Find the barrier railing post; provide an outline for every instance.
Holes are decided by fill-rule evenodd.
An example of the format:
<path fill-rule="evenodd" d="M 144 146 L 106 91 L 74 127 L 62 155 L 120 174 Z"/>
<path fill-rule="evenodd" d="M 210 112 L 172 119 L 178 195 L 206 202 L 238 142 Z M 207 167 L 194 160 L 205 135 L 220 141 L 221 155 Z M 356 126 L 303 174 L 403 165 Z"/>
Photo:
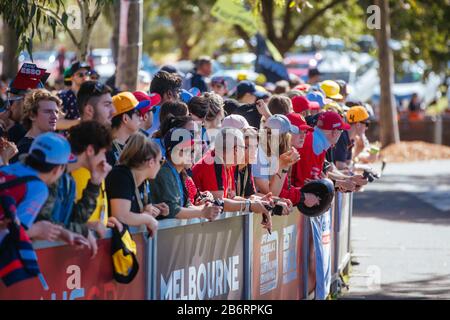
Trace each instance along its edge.
<path fill-rule="evenodd" d="M 253 275 L 252 273 L 253 251 L 253 214 L 248 214 L 244 216 L 244 277 L 244 295 L 245 299 L 250 300 L 252 297 L 252 279 Z"/>
<path fill-rule="evenodd" d="M 153 253 L 152 246 L 152 242 L 154 242 L 150 239 L 146 238 L 146 234 L 144 232 L 143 238 L 144 236 L 145 248 L 145 260 L 146 262 L 144 270 L 146 275 L 146 300 L 151 300 L 152 298 L 152 274 L 153 270 L 152 261 L 152 251 Z"/>
<path fill-rule="evenodd" d="M 155 234 L 150 242 L 151 254 L 151 259 L 150 263 L 151 267 L 151 272 L 149 276 L 151 283 L 151 300 L 156 300 L 157 298 L 157 280 L 158 282 L 157 275 L 157 234 Z"/>

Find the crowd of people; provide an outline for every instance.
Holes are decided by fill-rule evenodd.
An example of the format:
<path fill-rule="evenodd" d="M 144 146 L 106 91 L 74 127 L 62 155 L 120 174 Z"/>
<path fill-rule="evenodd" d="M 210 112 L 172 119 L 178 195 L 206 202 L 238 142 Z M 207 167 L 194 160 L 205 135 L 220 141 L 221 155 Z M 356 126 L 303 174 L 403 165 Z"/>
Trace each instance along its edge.
<path fill-rule="evenodd" d="M 370 144 L 364 133 L 371 121 L 371 109 L 362 103 L 346 101 L 346 85 L 344 81 L 318 80 L 318 72 L 310 72 L 310 83 L 284 84 L 262 87 L 248 80 L 239 81 L 236 88 L 228 88 L 224 78 L 215 77 L 208 79 L 211 73 L 211 60 L 206 57 L 197 60 L 196 69 L 184 79 L 173 66 L 164 66 L 152 79 L 149 92 L 119 92 L 105 84 L 89 78 L 91 67 L 87 64 L 76 61 L 64 72 L 67 89 L 53 93 L 43 88 L 8 88 L 6 105 L 0 115 L 2 134 L 0 138 L 0 199 L 0 246 L 4 245 L 17 229 L 24 230 L 31 240 L 63 241 L 71 245 L 88 248 L 94 257 L 97 251 L 97 239 L 104 237 L 108 228 L 122 229 L 131 226 L 144 226 L 151 236 L 157 232 L 159 219 L 199 219 L 214 221 L 224 212 L 251 212 L 262 215 L 262 227 L 271 230 L 273 207 L 280 206 L 282 215 L 289 215 L 300 202 L 310 208 L 320 204 L 320 196 L 302 191 L 303 186 L 313 180 L 327 178 L 332 180 L 336 189 L 342 192 L 359 192 L 368 181 L 362 173 L 378 156 L 376 148 Z"/>

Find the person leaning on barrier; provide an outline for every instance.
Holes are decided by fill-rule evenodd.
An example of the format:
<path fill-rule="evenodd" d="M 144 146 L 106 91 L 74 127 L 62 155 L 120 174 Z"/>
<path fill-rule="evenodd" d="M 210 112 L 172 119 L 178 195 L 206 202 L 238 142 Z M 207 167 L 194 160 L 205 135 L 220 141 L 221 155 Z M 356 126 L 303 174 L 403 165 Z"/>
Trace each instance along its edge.
<path fill-rule="evenodd" d="M 288 215 L 292 207 L 292 202 L 287 199 L 277 197 L 273 197 L 271 193 L 265 195 L 257 193 L 252 172 L 252 165 L 256 160 L 256 155 L 258 136 L 257 132 L 254 128 L 250 126 L 245 118 L 239 115 L 232 115 L 225 117 L 225 118 L 222 124 L 224 128 L 234 128 L 242 131 L 244 135 L 244 142 L 245 144 L 244 155 L 242 163 L 237 163 L 235 169 L 234 173 L 236 196 L 235 194 L 234 200 L 257 199 L 264 199 L 276 201 L 283 208 L 282 213 L 284 215 Z"/>
<path fill-rule="evenodd" d="M 10 183 L 17 183 L 0 191 L 3 206 L 0 206 L 0 220 L 2 223 L 2 230 L 0 227 L 0 245 L 9 233 L 8 228 L 12 222 L 10 214 L 13 213 L 21 224 L 27 231 L 28 236 L 33 240 L 50 240 L 54 241 L 59 239 L 72 244 L 76 241 L 80 244 L 89 245 L 82 236 L 78 237 L 69 232 L 64 232 L 62 227 L 46 221 L 35 222 L 37 216 L 48 197 L 48 186 L 56 182 L 64 172 L 65 167 L 72 157 L 68 141 L 63 137 L 55 133 L 48 132 L 38 136 L 34 140 L 26 157 L 23 163 L 19 162 L 12 165 L 2 167 L 0 170 L 0 176 L 3 182 L 0 186 Z M 9 201 L 11 201 L 11 205 L 15 207 L 15 213 L 10 211 L 10 207 L 2 207 Z M 18 179 L 23 179 L 22 183 Z"/>
<path fill-rule="evenodd" d="M 111 144 L 111 134 L 108 128 L 94 121 L 87 121 L 73 127 L 68 131 L 68 139 L 73 153 L 76 157 L 76 162 L 68 164 L 67 170 L 55 184 L 49 186 L 49 196 L 37 217 L 37 221 L 49 221 L 61 225 L 71 231 L 83 235 L 88 240 L 94 256 L 97 250 L 97 245 L 94 233 L 95 231 L 99 237 L 104 238 L 106 231 L 106 223 L 104 220 L 108 217 L 101 217 L 96 221 L 88 221 L 95 210 L 97 206 L 97 201 L 100 191 L 100 186 L 108 173 L 110 172 L 111 167 L 106 161 L 105 155 Z M 86 168 L 89 172 L 91 177 L 83 191 L 80 199 L 76 199 L 76 182 L 70 173 L 82 167 Z M 110 218 L 110 224 L 117 224 L 117 220 Z"/>
<path fill-rule="evenodd" d="M 140 133 L 136 133 L 130 137 L 119 159 L 119 164 L 112 169 L 106 180 L 106 190 L 109 207 L 109 215 L 116 218 L 122 223 L 131 226 L 138 226 L 145 225 L 151 236 L 154 235 L 158 227 L 158 223 L 155 218 L 160 214 L 164 215 L 168 215 L 168 208 L 166 204 L 162 203 L 152 205 L 150 193 L 154 190 L 150 190 L 149 179 L 154 179 L 161 167 L 163 161 L 159 147 L 153 142 Z"/>
<path fill-rule="evenodd" d="M 167 203 L 171 209 L 171 213 L 169 217 L 181 219 L 200 218 L 205 218 L 211 221 L 216 219 L 218 215 L 222 210 L 227 211 L 243 211 L 259 213 L 263 214 L 264 218 L 263 227 L 271 229 L 271 219 L 270 214 L 265 206 L 270 205 L 269 199 L 236 200 L 220 197 L 215 200 L 213 195 L 207 190 L 199 191 L 193 206 L 189 200 L 188 193 L 185 186 L 186 176 L 185 169 L 192 165 L 193 141 L 190 132 L 186 130 L 174 128 L 166 134 L 164 141 L 167 151 L 167 161 L 164 165 L 156 178 L 151 184 L 152 194 L 155 201 L 163 201 Z M 230 130 L 230 128 L 224 128 L 220 132 Z"/>
<path fill-rule="evenodd" d="M 265 124 L 265 129 L 260 131 L 260 136 L 257 154 L 257 159 L 252 169 L 255 180 L 255 184 L 259 193 L 266 194 L 270 192 L 275 196 L 278 196 L 282 189 L 286 177 L 290 167 L 299 160 L 299 155 L 297 150 L 291 146 L 291 133 L 298 134 L 300 129 L 292 125 L 286 116 L 277 114 L 268 118 Z"/>
<path fill-rule="evenodd" d="M 204 218 L 211 221 L 216 219 L 221 210 L 219 206 L 214 205 L 210 203 L 200 206 L 195 206 L 191 203 L 186 185 L 187 174 L 185 170 L 192 165 L 192 157 L 194 141 L 190 131 L 180 128 L 172 128 L 164 137 L 163 143 L 166 151 L 166 161 L 161 168 L 155 179 L 151 181 L 150 186 L 153 201 L 166 203 L 170 209 L 167 218 L 189 219 L 192 218 Z"/>

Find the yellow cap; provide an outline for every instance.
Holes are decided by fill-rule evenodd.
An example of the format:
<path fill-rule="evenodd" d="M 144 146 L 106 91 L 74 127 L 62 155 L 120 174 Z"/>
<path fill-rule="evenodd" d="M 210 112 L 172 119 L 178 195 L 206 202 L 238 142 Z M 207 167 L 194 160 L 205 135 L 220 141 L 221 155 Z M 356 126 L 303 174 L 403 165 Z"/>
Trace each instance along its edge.
<path fill-rule="evenodd" d="M 115 109 L 114 117 L 115 116 L 127 112 L 134 109 L 138 106 L 139 102 L 134 95 L 130 92 L 122 92 L 112 97 L 112 102 Z"/>
<path fill-rule="evenodd" d="M 327 111 L 329 110 L 334 111 L 342 115 L 344 114 L 344 112 L 341 106 L 337 103 L 333 101 L 332 101 L 323 106 L 323 110 Z"/>
<path fill-rule="evenodd" d="M 343 97 L 340 93 L 340 88 L 338 84 L 334 81 L 330 80 L 326 80 L 322 82 L 320 86 L 326 95 L 327 98 L 336 99 L 341 100 L 339 99 L 343 99 Z"/>
<path fill-rule="evenodd" d="M 369 115 L 367 111 L 364 107 L 360 106 L 353 106 L 347 111 L 346 116 L 349 123 L 355 123 L 365 121 L 369 119 Z"/>

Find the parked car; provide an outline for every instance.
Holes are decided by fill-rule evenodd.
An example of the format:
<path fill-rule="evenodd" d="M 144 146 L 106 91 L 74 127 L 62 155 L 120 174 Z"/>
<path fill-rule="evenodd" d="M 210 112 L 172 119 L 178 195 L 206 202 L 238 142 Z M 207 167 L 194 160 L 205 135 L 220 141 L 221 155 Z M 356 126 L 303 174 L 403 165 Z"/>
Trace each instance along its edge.
<path fill-rule="evenodd" d="M 291 55 L 286 56 L 283 61 L 289 73 L 293 74 L 304 80 L 306 80 L 308 74 L 308 70 L 317 66 L 318 62 L 316 59 L 316 54 L 310 53 L 303 54 L 299 54 Z"/>
<path fill-rule="evenodd" d="M 340 79 L 346 81 L 348 85 L 349 96 L 348 99 L 366 102 L 372 97 L 374 88 L 379 82 L 377 67 L 378 65 L 376 60 L 368 54 L 364 53 L 346 52 L 322 51 L 323 59 L 318 66 L 318 69 L 321 74 L 320 79 L 323 80 L 336 80 Z"/>

